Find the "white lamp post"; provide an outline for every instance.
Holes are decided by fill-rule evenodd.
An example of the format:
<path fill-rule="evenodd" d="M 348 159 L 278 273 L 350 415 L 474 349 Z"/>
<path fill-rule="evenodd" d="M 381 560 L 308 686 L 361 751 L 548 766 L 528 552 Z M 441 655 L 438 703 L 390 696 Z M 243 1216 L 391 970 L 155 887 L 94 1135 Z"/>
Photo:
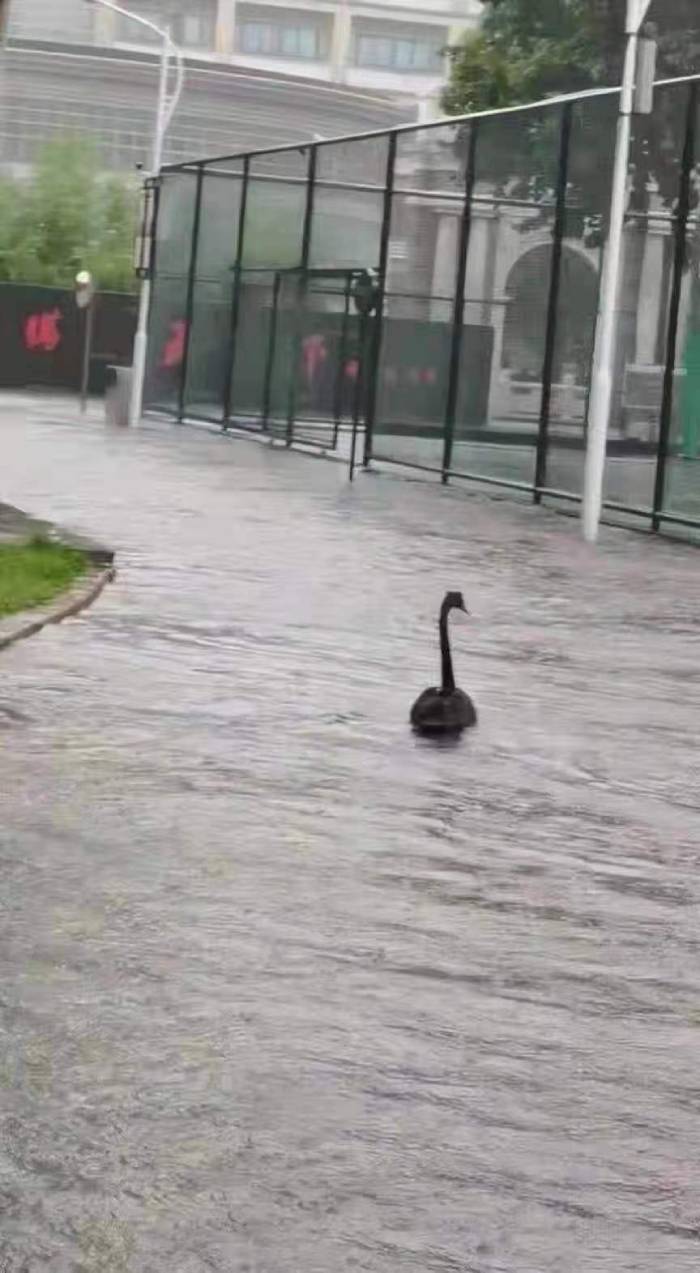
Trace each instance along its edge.
<path fill-rule="evenodd" d="M 586 541 L 596 542 L 601 516 L 607 440 L 612 400 L 618 313 L 617 309 L 623 256 L 625 219 L 627 200 L 632 121 L 638 66 L 639 34 L 652 0 L 627 0 L 626 30 L 627 44 L 617 134 L 608 235 L 601 281 L 589 410 L 583 498 L 583 530 Z"/>
<path fill-rule="evenodd" d="M 184 82 L 184 64 L 182 52 L 173 42 L 168 30 L 162 29 L 149 20 L 109 0 L 86 0 L 87 3 L 96 4 L 130 20 L 152 31 L 161 40 L 161 60 L 156 120 L 154 128 L 150 175 L 157 178 L 162 165 L 164 139 L 180 99 Z M 137 328 L 134 341 L 131 394 L 129 413 L 129 424 L 134 427 L 138 426 L 141 416 L 146 365 L 148 336 L 148 323 L 151 289 L 150 271 L 144 275 L 142 280 Z M 168 80 L 171 55 L 176 59 L 176 81 L 172 93 L 168 94 Z"/>
<path fill-rule="evenodd" d="M 83 358 L 80 395 L 81 413 L 85 413 L 87 407 L 94 322 L 95 281 L 89 271 L 81 270 L 75 277 L 74 288 L 77 307 L 85 313 L 83 352 Z"/>

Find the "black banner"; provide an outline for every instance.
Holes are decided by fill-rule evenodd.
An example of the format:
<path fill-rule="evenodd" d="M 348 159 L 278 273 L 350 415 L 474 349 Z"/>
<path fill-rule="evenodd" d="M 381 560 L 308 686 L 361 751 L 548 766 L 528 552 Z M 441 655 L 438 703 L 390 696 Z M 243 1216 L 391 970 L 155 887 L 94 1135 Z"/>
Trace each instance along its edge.
<path fill-rule="evenodd" d="M 78 309 L 73 292 L 54 288 L 13 284 L 0 284 L 0 388 L 30 388 L 34 386 L 78 391 L 81 379 L 85 328 L 85 311 Z M 89 389 L 91 393 L 100 394 L 105 390 L 105 370 L 108 365 L 130 365 L 137 314 L 138 301 L 135 296 L 118 293 L 97 293 L 94 302 L 94 329 Z"/>

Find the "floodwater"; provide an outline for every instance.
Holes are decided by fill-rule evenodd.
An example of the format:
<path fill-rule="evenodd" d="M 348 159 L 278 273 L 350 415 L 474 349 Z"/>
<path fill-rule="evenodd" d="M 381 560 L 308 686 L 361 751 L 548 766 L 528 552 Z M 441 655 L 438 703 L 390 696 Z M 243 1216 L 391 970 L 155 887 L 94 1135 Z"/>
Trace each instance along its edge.
<path fill-rule="evenodd" d="M 1 655 L 0 1142 L 1 1273 L 559 1273 L 689 1273 L 700 1265 L 700 713 L 700 632 L 697 549 L 610 530 L 599 554 L 580 544 L 575 522 L 510 502 L 375 475 L 348 486 L 343 466 L 189 429 L 155 425 L 133 435 L 72 423 L 69 410 L 8 402 L 0 412 L 4 499 L 87 532 L 117 548 L 119 579 L 88 614 Z M 415 740 L 406 724 L 411 700 L 437 673 L 435 611 L 445 588 L 463 588 L 473 619 L 452 629 L 456 671 L 480 708 L 480 729 L 452 748 Z"/>

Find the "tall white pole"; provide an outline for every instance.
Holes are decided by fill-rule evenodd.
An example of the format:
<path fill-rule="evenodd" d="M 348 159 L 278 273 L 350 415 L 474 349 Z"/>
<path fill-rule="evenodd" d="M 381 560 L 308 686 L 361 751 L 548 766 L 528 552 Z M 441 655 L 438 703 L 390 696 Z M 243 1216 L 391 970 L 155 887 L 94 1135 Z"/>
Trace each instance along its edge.
<path fill-rule="evenodd" d="M 632 122 L 640 29 L 652 0 L 627 0 L 627 44 L 617 132 L 608 233 L 601 283 L 589 407 L 582 518 L 584 538 L 592 544 L 597 540 L 601 516 L 608 430 L 611 411 L 618 325 L 618 302 L 624 250 L 624 229 L 627 204 Z"/>
<path fill-rule="evenodd" d="M 131 427 L 138 427 L 141 419 L 146 368 L 148 340 L 148 327 L 151 293 L 151 279 L 149 273 L 142 280 L 136 333 L 134 338 L 131 392 L 129 408 L 129 423 Z M 161 169 L 165 131 L 167 124 L 167 88 L 170 52 L 170 42 L 168 33 L 164 33 L 161 55 L 158 101 L 151 167 L 153 177 L 157 177 Z"/>

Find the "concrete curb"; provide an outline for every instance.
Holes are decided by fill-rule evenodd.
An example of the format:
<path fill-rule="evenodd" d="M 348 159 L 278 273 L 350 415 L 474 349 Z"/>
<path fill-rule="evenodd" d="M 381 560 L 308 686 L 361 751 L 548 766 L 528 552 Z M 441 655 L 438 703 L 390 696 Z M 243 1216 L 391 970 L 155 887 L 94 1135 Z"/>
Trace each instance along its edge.
<path fill-rule="evenodd" d="M 97 599 L 108 583 L 114 579 L 116 572 L 114 566 L 110 565 L 101 569 L 93 569 L 76 584 L 56 598 L 46 606 L 12 615 L 0 621 L 0 650 L 35 635 L 48 625 L 57 624 L 91 606 Z"/>
<path fill-rule="evenodd" d="M 27 514 L 11 505 L 0 503 L 0 543 L 20 543 L 36 536 L 76 549 L 84 554 L 94 568 L 105 568 L 112 565 L 114 560 L 114 552 L 98 542 L 84 535 Z"/>

